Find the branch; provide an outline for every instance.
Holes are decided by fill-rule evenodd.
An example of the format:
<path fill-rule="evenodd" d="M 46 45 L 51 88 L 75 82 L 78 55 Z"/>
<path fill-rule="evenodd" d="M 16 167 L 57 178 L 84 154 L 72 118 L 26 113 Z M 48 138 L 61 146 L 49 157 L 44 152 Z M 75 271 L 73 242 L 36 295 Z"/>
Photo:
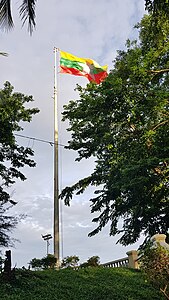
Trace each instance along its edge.
<path fill-rule="evenodd" d="M 169 297 L 166 292 L 168 285 L 166 285 L 163 290 L 161 287 L 160 290 L 164 295 L 166 298 L 167 299 L 169 300 Z"/>
<path fill-rule="evenodd" d="M 149 73 L 152 73 L 157 74 L 162 73 L 169 72 L 169 71 L 168 67 L 167 69 L 155 70 L 148 70 Z"/>
<path fill-rule="evenodd" d="M 158 124 L 152 129 L 153 131 L 159 127 L 159 126 L 163 125 L 168 122 L 169 122 L 169 120 L 166 120 Z"/>

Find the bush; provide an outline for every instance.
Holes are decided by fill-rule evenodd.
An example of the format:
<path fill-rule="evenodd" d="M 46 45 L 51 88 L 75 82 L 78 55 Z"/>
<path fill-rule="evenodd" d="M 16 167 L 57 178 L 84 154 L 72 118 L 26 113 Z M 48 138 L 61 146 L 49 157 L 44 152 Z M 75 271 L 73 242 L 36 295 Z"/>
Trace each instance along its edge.
<path fill-rule="evenodd" d="M 33 258 L 29 263 L 29 264 L 33 269 L 38 270 L 42 268 L 42 260 L 41 259 Z"/>
<path fill-rule="evenodd" d="M 64 258 L 63 259 L 61 264 L 61 268 L 74 268 L 78 266 L 78 263 L 80 259 L 78 258 L 80 257 L 73 255 L 75 256 L 68 256 Z"/>
<path fill-rule="evenodd" d="M 54 269 L 56 264 L 57 260 L 54 255 L 50 254 L 48 254 L 48 255 L 44 257 L 41 259 L 34 258 L 29 262 L 31 263 L 29 263 L 32 268 L 36 270 L 47 269 Z"/>
<path fill-rule="evenodd" d="M 88 267 L 98 267 L 100 263 L 100 257 L 98 256 L 93 256 L 91 257 L 87 260 L 88 261 L 83 263 L 79 266 L 83 268 Z"/>
<path fill-rule="evenodd" d="M 158 244 L 155 247 L 150 241 L 146 246 L 141 252 L 140 263 L 140 267 L 145 273 L 153 284 L 160 289 L 160 290 L 168 300 L 169 298 L 169 251 L 163 247 Z"/>
<path fill-rule="evenodd" d="M 54 255 L 50 254 L 49 253 L 46 257 L 42 258 L 42 268 L 45 269 L 54 269 L 56 264 L 57 260 Z"/>

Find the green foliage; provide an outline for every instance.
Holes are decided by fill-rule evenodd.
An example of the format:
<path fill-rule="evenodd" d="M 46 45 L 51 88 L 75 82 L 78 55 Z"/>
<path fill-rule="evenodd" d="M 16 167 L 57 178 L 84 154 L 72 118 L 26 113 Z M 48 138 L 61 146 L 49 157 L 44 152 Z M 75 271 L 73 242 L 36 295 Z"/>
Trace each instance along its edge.
<path fill-rule="evenodd" d="M 9 186 L 14 183 L 16 178 L 19 179 L 24 180 L 27 178 L 18 170 L 26 165 L 31 167 L 35 167 L 35 162 L 28 157 L 33 156 L 33 150 L 29 148 L 25 148 L 22 146 L 17 145 L 14 133 L 14 131 L 19 131 L 23 129 L 20 124 L 20 122 L 30 122 L 33 115 L 40 111 L 36 108 L 28 109 L 24 108 L 26 104 L 33 101 L 32 96 L 26 96 L 20 93 L 14 93 L 13 88 L 9 82 L 4 83 L 4 89 L 0 89 L 0 126 L 1 130 L 0 135 L 0 165 L 1 187 L 1 196 L 0 198 L 3 203 L 9 201 L 9 195 L 6 193 L 2 193 L 2 186 Z M 8 164 L 5 163 L 8 162 Z"/>
<path fill-rule="evenodd" d="M 6 214 L 9 207 L 16 204 L 16 202 L 10 196 L 6 189 L 14 183 L 16 179 L 25 180 L 26 178 L 20 170 L 22 168 L 26 165 L 31 167 L 35 167 L 35 162 L 30 158 L 34 154 L 32 149 L 27 147 L 19 146 L 16 141 L 15 137 L 14 132 L 22 130 L 21 122 L 29 122 L 32 120 L 32 116 L 40 111 L 36 108 L 25 108 L 26 104 L 33 101 L 32 96 L 25 96 L 23 93 L 13 92 L 14 87 L 8 82 L 6 82 L 3 89 L 0 89 L 0 156 L 0 245 L 7 247 L 10 243 L 9 233 L 16 225 L 19 219 L 15 217 L 9 216 L 9 214 Z"/>
<path fill-rule="evenodd" d="M 33 258 L 29 263 L 29 264 L 33 269 L 38 270 L 42 268 L 42 259 Z"/>
<path fill-rule="evenodd" d="M 0 277 L 0 290 L 1 300 L 38 300 L 42 299 L 55 300 L 91 300 L 95 299 L 100 300 L 150 300 L 163 300 L 158 290 L 154 289 L 145 279 L 141 272 L 131 270 L 123 268 L 122 269 L 118 268 L 113 269 L 109 268 L 105 269 L 99 268 L 90 268 L 88 269 L 81 269 L 77 271 L 70 269 L 63 269 L 59 271 L 16 271 L 16 281 L 12 284 L 5 284 Z"/>
<path fill-rule="evenodd" d="M 91 256 L 93 257 L 89 258 L 87 262 L 89 266 L 95 267 L 99 266 L 100 262 L 100 257 L 98 256 Z"/>
<path fill-rule="evenodd" d="M 6 247 L 10 245 L 12 246 L 15 240 L 9 236 L 9 234 L 16 226 L 19 220 L 19 218 L 18 217 L 10 216 L 7 214 L 9 209 L 2 206 L 4 206 L 1 202 L 0 207 L 0 246 L 2 246 Z"/>
<path fill-rule="evenodd" d="M 163 30 L 161 30 L 161 26 L 162 24 L 159 23 L 163 22 L 167 22 L 165 21 L 169 20 L 169 1 L 167 0 L 145 0 L 145 7 L 152 16 L 151 20 L 150 21 L 150 25 L 151 29 L 150 36 L 152 36 L 152 34 L 156 35 L 157 39 L 156 38 L 157 42 L 161 35 L 162 37 L 165 31 L 163 26 Z M 163 31 L 164 29 L 164 32 Z M 147 33 L 148 35 L 148 32 Z"/>
<path fill-rule="evenodd" d="M 159 244 L 155 247 L 150 241 L 146 246 L 141 253 L 140 263 L 141 263 L 140 267 L 146 274 L 149 279 L 156 287 L 160 289 L 167 299 L 169 299 L 169 251 L 164 248 Z"/>
<path fill-rule="evenodd" d="M 47 269 L 51 268 L 49 269 L 54 269 L 56 265 L 57 260 L 54 255 L 50 254 L 49 253 L 46 257 L 42 258 L 42 265 L 43 269 Z"/>
<path fill-rule="evenodd" d="M 160 30 L 158 36 L 151 31 L 152 25 L 152 16 L 145 16 L 137 27 L 139 28 L 139 41 L 127 41 L 127 47 L 125 51 L 119 51 L 114 63 L 114 68 L 101 85 L 88 84 L 86 88 L 77 86 L 80 98 L 76 101 L 70 101 L 68 105 L 64 106 L 63 120 L 68 120 L 70 125 L 68 130 L 71 134 L 71 139 L 67 148 L 75 150 L 78 154 L 77 161 L 94 157 L 96 164 L 93 173 L 87 177 L 80 180 L 72 186 L 64 188 L 60 196 L 68 206 L 74 194 L 80 195 L 90 185 L 95 187 L 95 194 L 91 200 L 91 212 L 100 214 L 92 220 L 99 225 L 89 236 L 96 234 L 108 223 L 110 224 L 110 235 L 121 234 L 119 242 L 126 245 L 136 242 L 142 233 L 150 237 L 159 232 L 167 234 L 169 227 L 169 187 L 168 183 L 169 177 L 169 77 L 169 45 L 168 41 L 169 35 L 169 20 L 159 16 L 158 21 L 160 25 Z"/>
<path fill-rule="evenodd" d="M 98 256 L 93 256 L 91 257 L 87 260 L 88 261 L 83 263 L 79 266 L 83 268 L 90 267 L 98 267 L 100 263 L 100 257 Z"/>
<path fill-rule="evenodd" d="M 78 266 L 78 264 L 79 260 L 80 260 L 78 256 L 74 255 L 72 256 L 68 256 L 64 258 L 63 259 L 61 264 L 61 268 L 74 268 Z"/>
<path fill-rule="evenodd" d="M 150 12 L 154 14 L 157 14 L 163 12 L 165 14 L 169 15 L 169 1 L 167 0 L 145 0 L 145 8 Z"/>
<path fill-rule="evenodd" d="M 44 257 L 41 259 L 34 258 L 30 261 L 29 265 L 34 269 L 36 270 L 47 269 L 54 269 L 56 264 L 57 260 L 54 255 L 50 254 L 48 254 L 48 255 Z"/>

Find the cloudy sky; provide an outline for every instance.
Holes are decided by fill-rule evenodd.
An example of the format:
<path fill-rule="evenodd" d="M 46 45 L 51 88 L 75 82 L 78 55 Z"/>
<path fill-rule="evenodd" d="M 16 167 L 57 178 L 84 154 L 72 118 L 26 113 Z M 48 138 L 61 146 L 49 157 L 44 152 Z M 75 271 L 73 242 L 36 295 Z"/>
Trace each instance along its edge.
<path fill-rule="evenodd" d="M 53 90 L 54 80 L 54 59 L 53 48 L 56 47 L 80 57 L 90 57 L 102 65 L 108 64 L 109 70 L 113 68 L 112 62 L 118 49 L 123 49 L 127 38 L 135 38 L 137 33 L 133 26 L 140 20 L 144 13 L 144 0 L 86 0 L 82 1 L 76 0 L 57 0 L 43 1 L 37 1 L 36 14 L 36 29 L 31 37 L 28 33 L 26 26 L 22 28 L 17 9 L 20 1 L 14 1 L 13 13 L 15 28 L 9 32 L 0 32 L 1 46 L 0 50 L 9 54 L 8 58 L 0 57 L 0 89 L 7 79 L 13 85 L 16 91 L 29 95 L 33 95 L 35 102 L 31 105 L 40 109 L 40 113 L 34 117 L 32 123 L 24 125 L 24 130 L 20 133 L 25 136 L 53 142 L 54 120 Z M 20 240 L 12 251 L 12 257 L 13 265 L 20 267 L 27 264 L 33 257 L 40 258 L 46 255 L 46 245 L 40 234 L 53 233 L 53 166 L 54 148 L 48 143 L 39 142 L 28 138 L 17 137 L 18 143 L 22 145 L 32 147 L 35 153 L 36 168 L 23 168 L 28 180 L 24 182 L 18 182 L 11 188 L 12 197 L 19 203 L 10 212 L 16 214 L 26 214 L 27 216 L 18 226 L 14 233 L 15 237 Z M 76 255 L 80 256 L 80 262 L 85 262 L 90 256 L 99 255 L 102 263 L 127 256 L 126 252 L 132 249 L 137 249 L 139 243 L 126 247 L 116 244 L 118 237 L 109 237 L 108 227 L 95 237 L 89 238 L 88 234 L 94 227 L 91 221 L 93 217 L 90 213 L 89 199 L 92 194 L 92 190 L 88 189 L 85 194 L 79 197 L 74 197 L 70 207 L 66 207 L 61 202 L 61 256 Z M 59 182 L 60 190 L 64 187 L 72 184 L 90 173 L 93 169 L 94 165 L 93 161 L 73 162 L 77 154 L 72 151 L 66 150 L 60 145 L 59 150 Z M 72 99 L 78 99 L 78 94 L 74 90 L 77 83 L 85 87 L 88 79 L 64 74 L 60 74 L 58 80 L 59 144 L 66 145 L 70 137 L 66 130 L 69 124 L 60 122 L 62 107 Z M 53 254 L 53 240 L 49 249 Z"/>

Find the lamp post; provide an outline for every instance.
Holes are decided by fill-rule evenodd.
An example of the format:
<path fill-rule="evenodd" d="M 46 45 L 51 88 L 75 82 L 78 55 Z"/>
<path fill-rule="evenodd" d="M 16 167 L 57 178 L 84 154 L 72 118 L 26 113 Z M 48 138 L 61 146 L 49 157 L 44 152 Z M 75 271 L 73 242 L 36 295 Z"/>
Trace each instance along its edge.
<path fill-rule="evenodd" d="M 47 235 L 42 235 L 42 238 L 45 239 L 43 240 L 47 242 L 47 257 L 48 255 L 48 251 L 50 243 L 49 241 L 52 237 L 51 234 L 45 234 Z"/>

